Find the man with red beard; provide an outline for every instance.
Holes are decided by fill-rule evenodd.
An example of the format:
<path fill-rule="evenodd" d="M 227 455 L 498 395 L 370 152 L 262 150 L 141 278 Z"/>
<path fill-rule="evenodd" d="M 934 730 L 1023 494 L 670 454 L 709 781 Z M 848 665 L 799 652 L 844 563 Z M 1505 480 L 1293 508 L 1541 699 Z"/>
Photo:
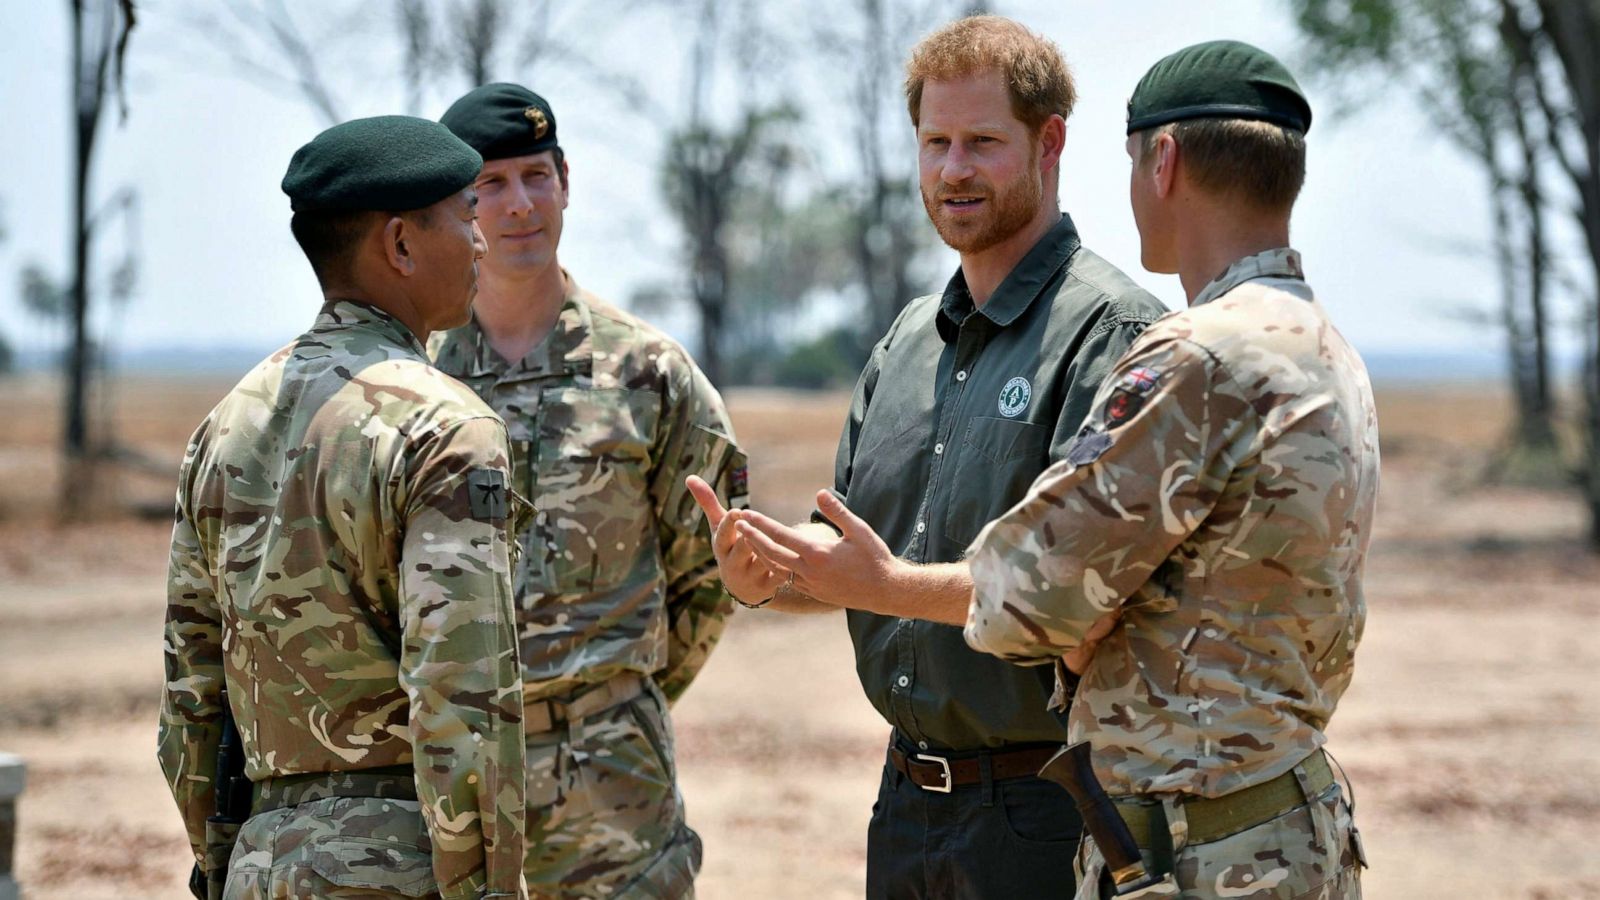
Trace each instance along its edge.
<path fill-rule="evenodd" d="M 1072 79 L 1055 45 L 1007 18 L 984 16 L 958 20 L 923 40 L 908 63 L 907 102 L 918 140 L 921 192 L 931 221 L 962 262 L 943 292 L 913 300 L 876 346 L 857 387 L 837 455 L 834 491 L 819 493 L 815 521 L 792 529 L 752 511 L 724 512 L 704 483 L 691 485 L 716 531 L 714 545 L 727 589 L 745 604 L 801 613 L 845 608 L 866 695 L 893 728 L 868 842 L 867 896 L 876 898 L 1069 896 L 1080 821 L 1067 792 L 1035 775 L 1066 737 L 1065 712 L 1049 708 L 1057 679 L 1052 667 L 1018 667 L 969 650 L 961 636 L 973 585 L 962 553 L 983 526 L 1020 500 L 1037 475 L 1063 455 L 1089 411 L 1097 386 L 1137 335 L 1165 309 L 1121 272 L 1085 248 L 1057 200 L 1066 121 L 1076 100 Z"/>

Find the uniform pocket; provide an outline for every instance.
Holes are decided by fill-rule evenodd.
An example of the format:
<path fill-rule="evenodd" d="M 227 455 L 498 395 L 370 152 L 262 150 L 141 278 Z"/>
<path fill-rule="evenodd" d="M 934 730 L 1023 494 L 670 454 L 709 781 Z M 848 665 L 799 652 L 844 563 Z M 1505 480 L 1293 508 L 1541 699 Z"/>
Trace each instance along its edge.
<path fill-rule="evenodd" d="M 369 839 L 342 837 L 328 837 L 318 841 L 310 853 L 310 866 L 318 876 L 336 887 L 390 892 L 405 897 L 429 897 L 437 894 L 431 856 L 414 846 Z"/>
<path fill-rule="evenodd" d="M 644 694 L 626 704 L 630 716 L 638 726 L 641 734 L 652 750 L 669 781 L 673 780 L 674 760 L 671 738 L 664 699 L 660 697 L 652 683 Z"/>
<path fill-rule="evenodd" d="M 648 536 L 654 516 L 648 493 L 650 454 L 659 415 L 659 396 L 655 392 L 614 389 L 560 388 L 541 393 L 531 501 L 536 509 L 528 550 L 538 564 L 532 568 L 547 593 L 590 593 L 617 585 L 627 578 Z"/>

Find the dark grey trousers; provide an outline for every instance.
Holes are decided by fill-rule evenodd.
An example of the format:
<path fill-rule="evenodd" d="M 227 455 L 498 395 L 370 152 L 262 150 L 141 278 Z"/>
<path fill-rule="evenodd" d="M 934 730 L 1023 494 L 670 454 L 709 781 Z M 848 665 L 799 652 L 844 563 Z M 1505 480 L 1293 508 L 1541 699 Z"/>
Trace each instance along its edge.
<path fill-rule="evenodd" d="M 871 900 L 1025 900 L 1072 897 L 1074 890 L 1073 861 L 1082 832 L 1082 822 L 1066 789 L 1033 776 L 953 788 L 950 793 L 930 792 L 908 780 L 886 760 L 878 798 L 868 830 L 867 897 Z M 979 755 L 965 752 L 952 758 Z"/>

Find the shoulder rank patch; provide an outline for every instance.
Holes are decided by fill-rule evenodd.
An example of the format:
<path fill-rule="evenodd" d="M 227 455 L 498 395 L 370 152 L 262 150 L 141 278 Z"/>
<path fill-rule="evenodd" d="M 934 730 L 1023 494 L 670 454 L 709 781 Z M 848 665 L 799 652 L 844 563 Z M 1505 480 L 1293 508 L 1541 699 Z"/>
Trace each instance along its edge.
<path fill-rule="evenodd" d="M 470 510 L 474 518 L 494 523 L 503 522 L 507 517 L 508 501 L 504 472 L 493 469 L 479 469 L 468 473 L 466 483 L 469 493 Z"/>
<path fill-rule="evenodd" d="M 1079 434 L 1068 449 L 1065 460 L 1075 466 L 1080 467 L 1088 465 L 1099 459 L 1114 443 L 1114 439 L 1106 432 L 1086 431 Z"/>

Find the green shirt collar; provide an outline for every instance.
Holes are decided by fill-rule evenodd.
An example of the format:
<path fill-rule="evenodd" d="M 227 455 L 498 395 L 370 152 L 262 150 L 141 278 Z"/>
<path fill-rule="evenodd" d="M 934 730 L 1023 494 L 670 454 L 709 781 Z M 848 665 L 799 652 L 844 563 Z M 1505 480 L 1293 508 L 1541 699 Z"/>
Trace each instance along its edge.
<path fill-rule="evenodd" d="M 1263 278 L 1285 278 L 1304 281 L 1305 278 L 1299 253 L 1285 246 L 1252 255 L 1236 261 L 1201 291 L 1190 305 L 1194 307 L 1211 301 L 1248 281 Z"/>
<path fill-rule="evenodd" d="M 976 310 L 1000 328 L 1007 327 L 1026 311 L 1080 246 L 1080 239 L 1070 216 L 1063 213 L 1060 219 L 1029 251 L 1008 274 L 989 301 Z M 976 309 L 963 273 L 959 268 L 944 290 L 936 323 L 940 336 L 948 343 L 955 340 L 959 327 Z"/>

